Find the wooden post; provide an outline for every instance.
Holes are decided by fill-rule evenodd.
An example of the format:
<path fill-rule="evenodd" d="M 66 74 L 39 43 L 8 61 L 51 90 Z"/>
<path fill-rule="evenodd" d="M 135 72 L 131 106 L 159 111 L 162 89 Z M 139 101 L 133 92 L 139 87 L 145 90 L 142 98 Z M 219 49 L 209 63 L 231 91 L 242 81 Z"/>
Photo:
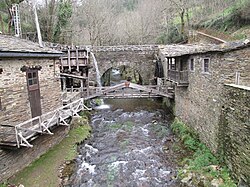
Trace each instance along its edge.
<path fill-rule="evenodd" d="M 66 89 L 66 77 L 64 77 L 62 78 L 63 86 L 63 91 L 67 90 Z"/>
<path fill-rule="evenodd" d="M 87 97 L 89 97 L 89 91 L 90 93 L 89 86 L 89 76 L 87 76 Z"/>
<path fill-rule="evenodd" d="M 63 72 L 64 68 L 63 63 L 63 59 L 64 58 L 60 57 L 61 69 Z"/>
<path fill-rule="evenodd" d="M 76 47 L 76 60 L 77 70 L 79 73 L 79 54 L 78 47 Z"/>
<path fill-rule="evenodd" d="M 81 79 L 81 92 L 83 92 L 83 85 L 84 87 L 83 83 L 83 79 Z"/>
<path fill-rule="evenodd" d="M 68 62 L 69 70 L 71 73 L 71 61 L 70 48 L 68 46 Z"/>

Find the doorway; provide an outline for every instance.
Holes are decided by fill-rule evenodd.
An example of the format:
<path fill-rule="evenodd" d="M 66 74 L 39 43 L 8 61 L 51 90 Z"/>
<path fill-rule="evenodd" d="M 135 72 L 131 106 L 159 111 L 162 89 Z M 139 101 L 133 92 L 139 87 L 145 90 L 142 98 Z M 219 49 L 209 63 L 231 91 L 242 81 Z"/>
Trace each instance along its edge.
<path fill-rule="evenodd" d="M 40 89 L 39 85 L 38 70 L 34 69 L 30 70 L 29 69 L 26 73 L 27 81 L 28 93 L 30 104 L 31 111 L 32 117 L 33 118 L 42 114 L 41 109 L 41 102 Z"/>

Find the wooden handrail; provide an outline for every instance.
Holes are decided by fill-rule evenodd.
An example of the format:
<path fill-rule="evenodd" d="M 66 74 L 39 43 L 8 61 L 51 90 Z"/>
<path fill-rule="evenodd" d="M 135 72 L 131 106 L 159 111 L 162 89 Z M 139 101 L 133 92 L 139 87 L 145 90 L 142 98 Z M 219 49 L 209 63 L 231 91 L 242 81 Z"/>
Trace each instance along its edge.
<path fill-rule="evenodd" d="M 56 110 L 52 111 L 28 120 L 19 124 L 15 126 L 14 125 L 17 145 L 18 149 L 21 146 L 34 147 L 27 141 L 37 133 L 41 133 L 54 134 L 48 129 L 51 127 L 55 125 L 61 124 L 62 125 L 68 125 L 65 121 L 65 119 L 69 118 L 71 116 L 78 116 L 80 115 L 76 114 L 82 110 L 90 110 L 92 109 L 84 105 L 84 99 L 82 98 L 66 105 L 56 109 Z"/>
<path fill-rule="evenodd" d="M 189 83 L 188 77 L 189 71 L 187 70 L 180 71 L 178 70 L 168 70 L 168 79 L 175 82 L 180 84 L 181 83 Z"/>

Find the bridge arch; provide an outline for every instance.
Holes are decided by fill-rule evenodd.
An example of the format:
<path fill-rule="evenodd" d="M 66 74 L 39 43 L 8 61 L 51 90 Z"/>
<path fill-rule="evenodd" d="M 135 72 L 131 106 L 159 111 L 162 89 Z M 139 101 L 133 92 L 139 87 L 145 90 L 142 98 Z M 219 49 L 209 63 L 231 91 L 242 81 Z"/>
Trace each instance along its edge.
<path fill-rule="evenodd" d="M 149 46 L 114 46 L 110 47 L 110 46 L 95 47 L 94 46 L 92 50 L 95 55 L 101 76 L 105 74 L 105 72 L 106 72 L 112 68 L 128 67 L 139 75 L 142 84 L 150 84 L 154 78 L 155 74 L 156 67 L 155 56 L 157 53 L 157 47 L 148 45 Z M 95 80 L 95 73 L 92 73 L 93 77 L 90 77 L 90 79 Z M 91 71 L 95 71 L 94 67 Z M 140 83 L 140 82 L 136 82 L 136 83 Z"/>
<path fill-rule="evenodd" d="M 110 86 L 121 83 L 123 81 L 131 81 L 132 83 L 141 84 L 143 83 L 143 80 L 139 69 L 135 69 L 130 67 L 131 66 L 121 65 L 123 66 L 116 67 L 112 66 L 101 75 L 101 81 L 103 86 Z"/>

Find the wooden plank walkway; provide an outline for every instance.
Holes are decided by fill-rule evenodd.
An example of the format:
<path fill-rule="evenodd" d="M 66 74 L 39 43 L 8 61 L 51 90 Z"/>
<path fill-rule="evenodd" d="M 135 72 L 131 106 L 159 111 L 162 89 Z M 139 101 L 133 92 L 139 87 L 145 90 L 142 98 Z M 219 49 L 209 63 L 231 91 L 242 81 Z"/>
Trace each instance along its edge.
<path fill-rule="evenodd" d="M 51 131 L 52 126 L 63 125 L 69 126 L 68 122 L 67 124 L 67 119 L 74 116 L 79 116 L 78 113 L 83 110 L 91 110 L 91 109 L 85 106 L 84 103 L 84 99 L 82 98 L 77 100 L 59 108 L 55 110 L 42 115 L 31 119 L 14 126 L 8 125 L 0 125 L 0 147 L 15 147 L 19 148 L 23 146 L 26 147 L 34 147 L 31 143 L 31 141 L 35 139 L 39 134 L 49 134 L 54 135 Z"/>

